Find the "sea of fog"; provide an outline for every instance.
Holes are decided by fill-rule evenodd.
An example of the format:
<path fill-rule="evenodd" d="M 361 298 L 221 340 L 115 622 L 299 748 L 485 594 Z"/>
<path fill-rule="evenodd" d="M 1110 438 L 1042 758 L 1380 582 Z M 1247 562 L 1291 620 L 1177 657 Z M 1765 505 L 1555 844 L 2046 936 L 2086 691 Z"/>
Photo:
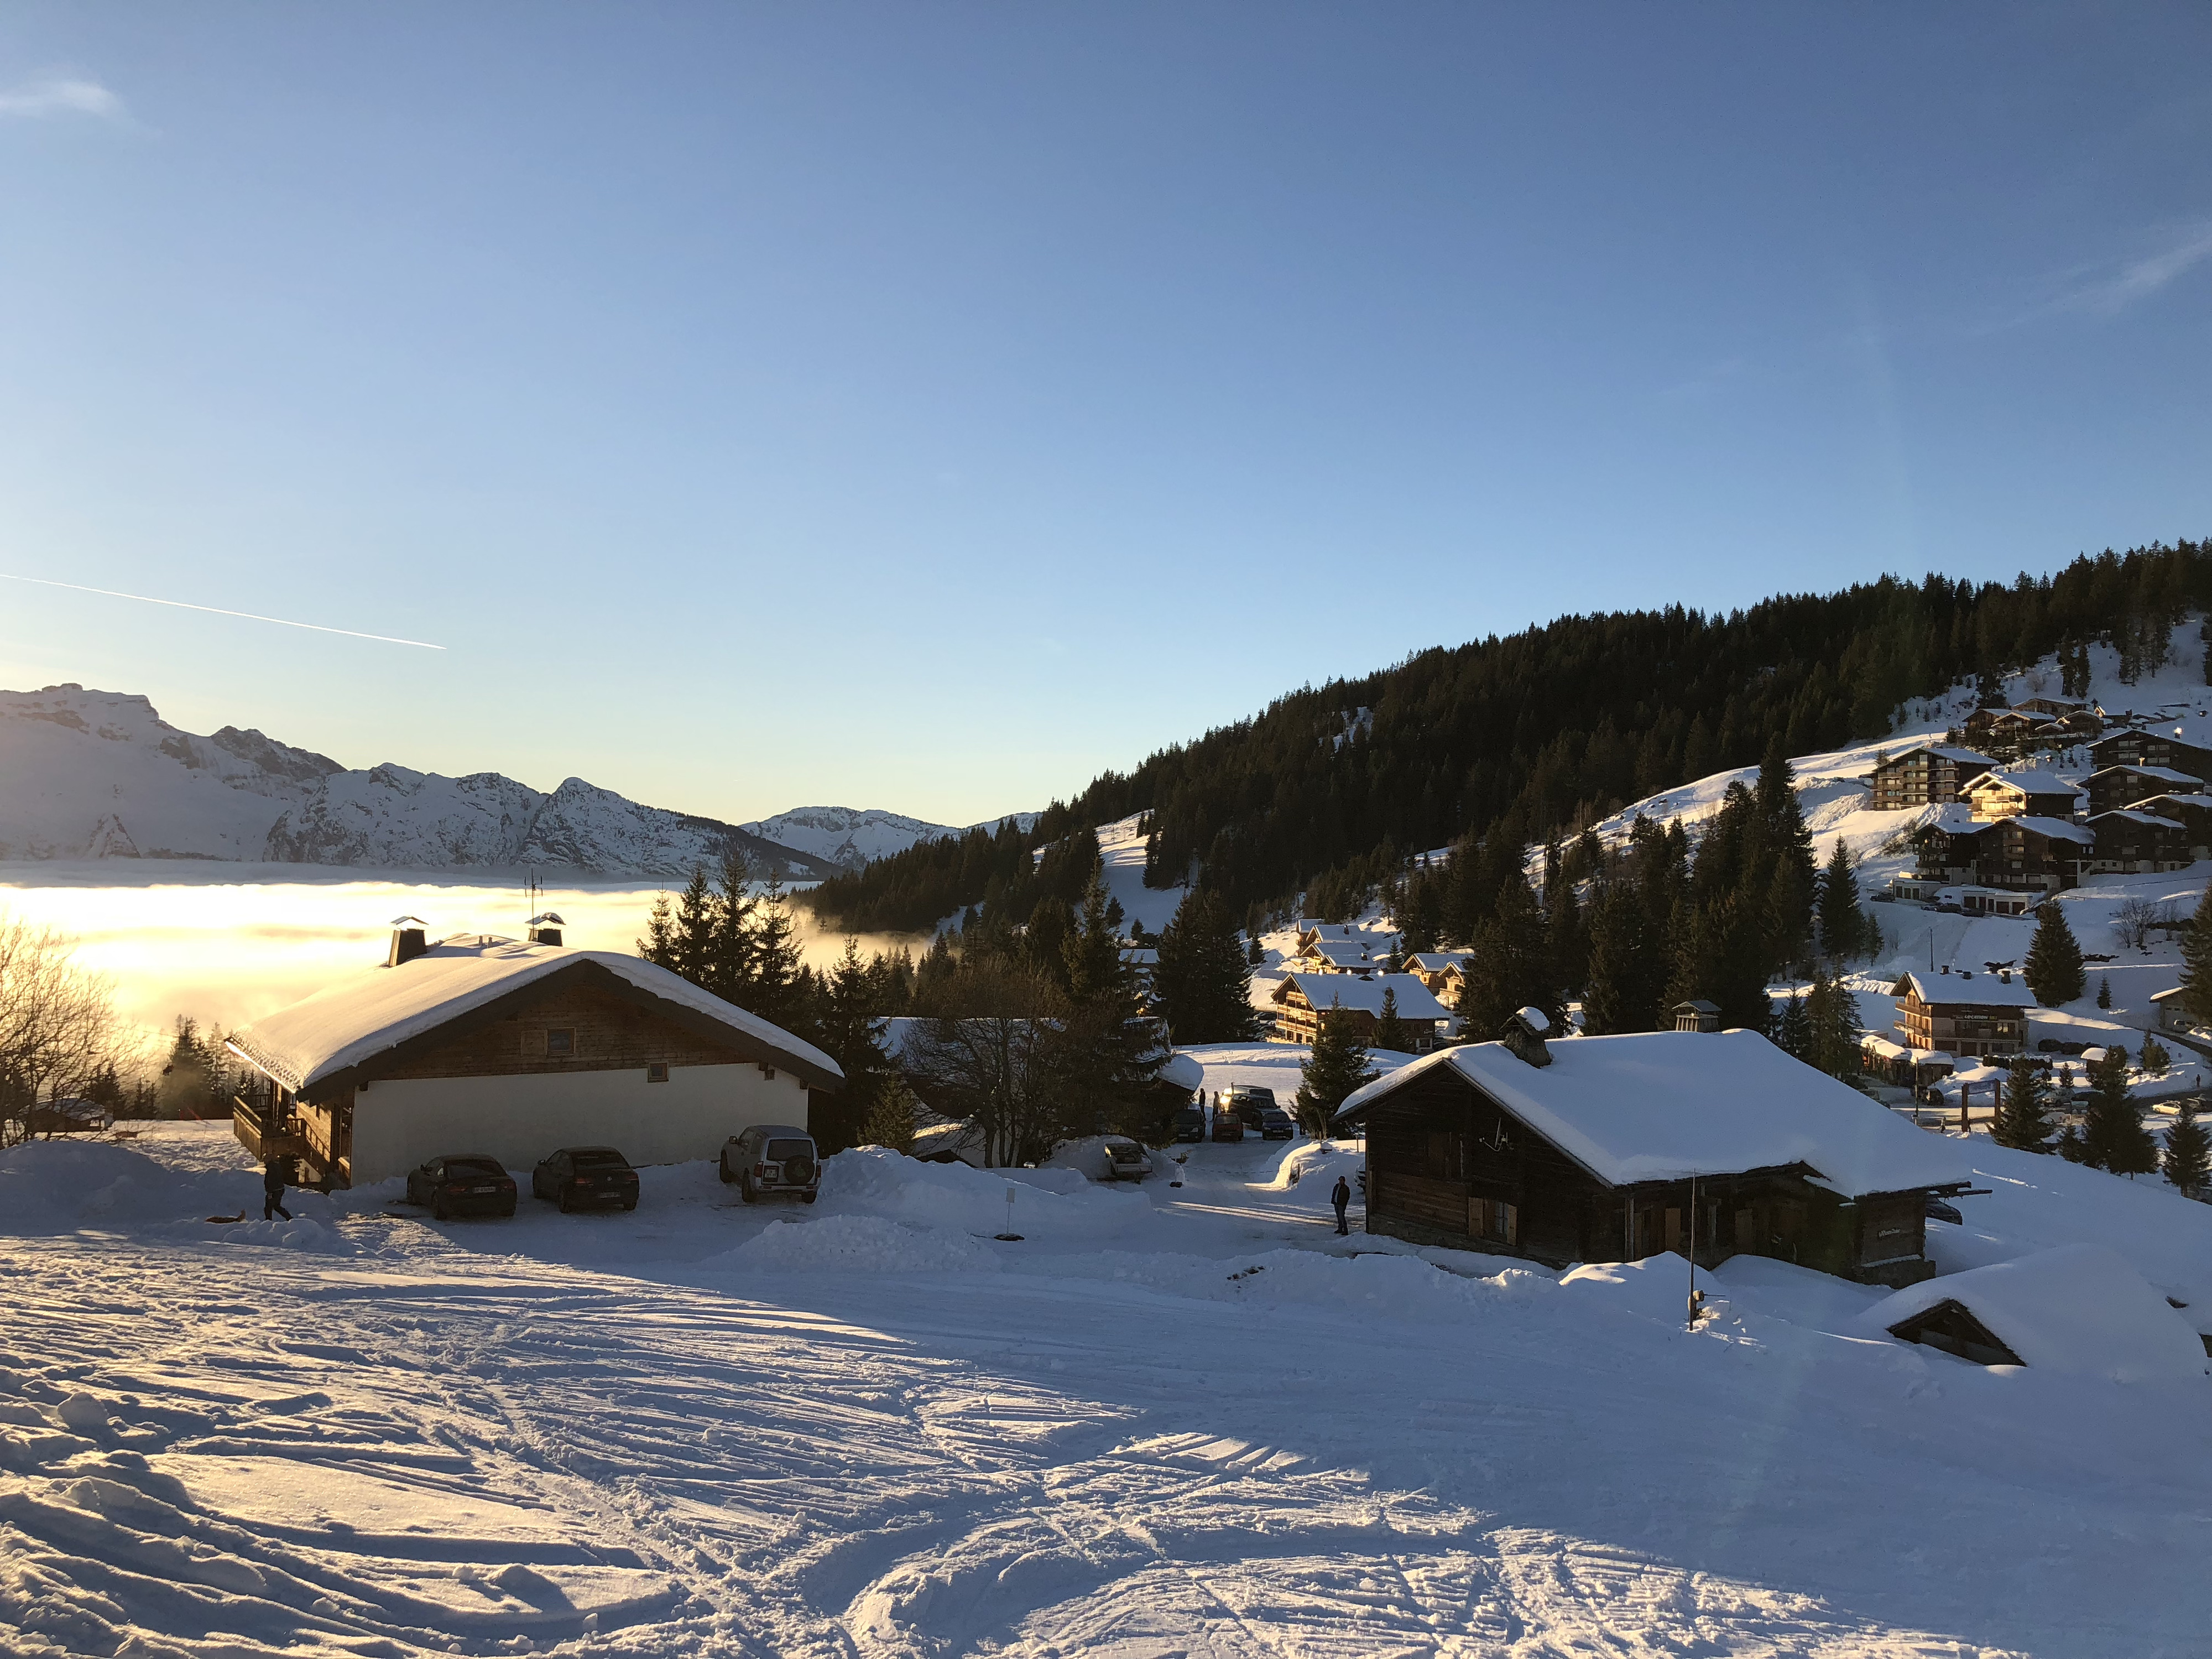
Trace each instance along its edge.
<path fill-rule="evenodd" d="M 483 933 L 520 938 L 533 909 L 520 875 L 479 872 L 441 878 L 422 873 L 196 860 L 104 860 L 0 862 L 0 914 L 58 928 L 76 939 L 80 963 L 113 979 L 118 1011 L 136 1026 L 164 1032 L 179 1013 L 228 1029 L 383 961 L 393 917 L 421 916 L 433 936 Z M 535 907 L 561 914 L 568 945 L 632 952 L 663 884 L 613 881 L 544 887 Z M 805 908 L 793 908 L 806 959 L 822 966 L 842 951 L 842 935 L 821 932 Z M 860 940 L 865 951 L 918 941 L 877 937 Z"/>

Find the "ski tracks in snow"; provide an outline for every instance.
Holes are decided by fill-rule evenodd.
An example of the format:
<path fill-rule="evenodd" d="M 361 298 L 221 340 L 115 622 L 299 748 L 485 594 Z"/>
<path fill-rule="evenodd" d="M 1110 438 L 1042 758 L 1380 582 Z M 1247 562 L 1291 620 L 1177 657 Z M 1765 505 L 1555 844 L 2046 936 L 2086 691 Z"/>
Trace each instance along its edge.
<path fill-rule="evenodd" d="M 1542 1461 L 1574 1432 L 1565 1408 L 1464 1394 L 1407 1402 L 1371 1443 L 1418 1428 L 1455 1480 L 1381 1476 L 1344 1453 L 1365 1402 L 1344 1397 L 1342 1373 L 1253 1366 L 1253 1348 L 1199 1340 L 1165 1346 L 1132 1323 L 1144 1298 L 1068 1281 L 923 1276 L 842 1285 L 823 1312 L 769 1299 L 803 1283 L 786 1277 L 744 1295 L 429 1245 L 405 1260 L 59 1240 L 7 1244 L 12 1291 L 0 1377 L 0 1647 L 9 1652 L 161 1655 L 505 1653 L 561 1644 L 610 1655 L 749 1654 L 895 1659 L 964 1653 L 1358 1656 L 1398 1654 L 1569 1656 L 1840 1655 L 1951 1659 L 1996 1650 L 1874 1624 L 1805 1595 L 1687 1569 L 1440 1498 L 1498 1457 Z"/>

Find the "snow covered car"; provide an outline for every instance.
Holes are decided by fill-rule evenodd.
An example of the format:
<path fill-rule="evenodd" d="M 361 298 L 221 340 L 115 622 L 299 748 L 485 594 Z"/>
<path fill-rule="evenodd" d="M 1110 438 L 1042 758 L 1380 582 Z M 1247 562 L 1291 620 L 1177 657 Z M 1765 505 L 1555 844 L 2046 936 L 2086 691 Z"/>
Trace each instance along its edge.
<path fill-rule="evenodd" d="M 1141 1182 L 1152 1172 L 1151 1162 L 1144 1148 L 1135 1140 L 1121 1136 L 1105 1137 L 1103 1150 L 1103 1174 L 1100 1178 L 1109 1181 L 1126 1180 Z"/>
<path fill-rule="evenodd" d="M 1294 1121 L 1287 1112 L 1278 1107 L 1268 1107 L 1262 1109 L 1261 1134 L 1262 1140 L 1295 1139 Z"/>
<path fill-rule="evenodd" d="M 564 1213 L 580 1207 L 615 1207 L 635 1211 L 639 1199 L 639 1176 L 621 1152 L 610 1147 L 574 1147 L 558 1150 L 540 1161 L 532 1171 L 533 1196 L 556 1202 Z"/>
<path fill-rule="evenodd" d="M 720 1176 L 723 1182 L 739 1184 L 742 1200 L 750 1204 L 765 1194 L 793 1193 L 807 1204 L 817 1201 L 820 1179 L 820 1162 L 815 1144 L 805 1130 L 788 1126 L 753 1125 L 726 1141 L 720 1156 Z"/>
<path fill-rule="evenodd" d="M 512 1217 L 516 1211 L 518 1184 L 496 1159 L 488 1155 L 471 1154 L 434 1158 L 410 1171 L 406 1179 L 407 1201 L 428 1206 L 438 1221 L 468 1214 Z"/>

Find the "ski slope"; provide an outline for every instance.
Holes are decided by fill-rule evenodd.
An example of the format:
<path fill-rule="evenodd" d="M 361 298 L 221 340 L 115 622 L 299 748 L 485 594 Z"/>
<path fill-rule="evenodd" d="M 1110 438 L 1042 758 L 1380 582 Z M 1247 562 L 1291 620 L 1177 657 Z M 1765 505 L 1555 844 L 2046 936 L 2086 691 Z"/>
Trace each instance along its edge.
<path fill-rule="evenodd" d="M 174 1126 L 132 1148 L 42 1144 L 0 1155 L 0 1246 L 10 1298 L 0 1334 L 0 1652 L 195 1656 L 568 1652 L 612 1655 L 2197 1655 L 2212 1613 L 2207 1380 L 2136 1385 L 2042 1370 L 1993 1371 L 1854 1330 L 1876 1292 L 1768 1261 L 1741 1261 L 1705 1279 L 1716 1312 L 1686 1333 L 1680 1259 L 1561 1275 L 1495 1258 L 1336 1238 L 1325 1217 L 1325 1185 L 1350 1154 L 1310 1145 L 1186 1147 L 1185 1188 L 1018 1191 L 1015 1243 L 1003 1243 L 1004 1180 L 867 1151 L 832 1159 L 819 1206 L 741 1206 L 704 1164 L 648 1169 L 635 1214 L 567 1217 L 528 1202 L 514 1222 L 433 1224 L 383 1188 L 296 1200 L 297 1221 L 208 1225 L 258 1195 L 258 1179 L 218 1127 Z M 2079 1192 L 2010 1188 L 1967 1227 L 1976 1259 L 2090 1233 L 2173 1272 L 2212 1259 L 2212 1209 L 2067 1166 Z"/>

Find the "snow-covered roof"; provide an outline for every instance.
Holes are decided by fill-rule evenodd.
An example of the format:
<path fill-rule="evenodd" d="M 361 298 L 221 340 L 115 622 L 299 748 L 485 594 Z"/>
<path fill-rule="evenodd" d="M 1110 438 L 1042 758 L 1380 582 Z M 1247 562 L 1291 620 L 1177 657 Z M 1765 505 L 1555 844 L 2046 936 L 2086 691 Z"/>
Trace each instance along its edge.
<path fill-rule="evenodd" d="M 830 1056 L 781 1028 L 642 958 L 617 953 L 476 938 L 446 941 L 401 965 L 373 968 L 255 1022 L 230 1039 L 234 1050 L 289 1088 L 302 1092 L 558 972 L 591 963 L 640 991 L 706 1019 L 770 1051 L 809 1081 L 842 1082 L 842 1073 Z"/>
<path fill-rule="evenodd" d="M 1904 995 L 1908 988 L 1924 1003 L 2021 1008 L 2033 1008 L 2037 1001 L 2021 975 L 2014 975 L 2008 984 L 1994 973 L 1936 975 L 1909 971 L 1898 981 L 1895 994 Z"/>
<path fill-rule="evenodd" d="M 2118 763 L 2102 768 L 2090 774 L 2087 781 L 2094 783 L 2097 779 L 2116 774 L 2124 774 L 2151 778 L 2163 782 L 2194 785 L 2201 788 L 2203 781 L 2193 775 L 2167 768 L 2142 764 Z M 2197 789 L 2177 793 L 2197 793 Z"/>
<path fill-rule="evenodd" d="M 1425 972 L 1440 972 L 1454 966 L 1462 966 L 1473 958 L 1473 951 L 1433 951 L 1410 955 L 1404 959 L 1408 969 L 1416 969 Z"/>
<path fill-rule="evenodd" d="M 2094 842 L 2094 835 L 2084 826 L 2069 821 L 2034 815 L 2021 815 L 1993 821 L 1984 826 L 1984 830 L 2011 826 L 2040 835 L 2047 839 L 2063 840 L 2086 845 Z"/>
<path fill-rule="evenodd" d="M 1893 766 L 1917 755 L 1923 753 L 1960 764 L 1987 769 L 1995 764 L 1991 757 L 1962 747 L 1929 744 L 1919 744 L 1900 751 L 1882 763 L 1884 767 Z"/>
<path fill-rule="evenodd" d="M 2161 827 L 2186 833 L 2187 826 L 2180 822 L 2131 808 L 2112 810 L 2091 817 L 2087 822 L 2091 827 L 2111 819 L 2119 819 L 2140 824 Z"/>
<path fill-rule="evenodd" d="M 1159 1082 L 1194 1091 L 1205 1085 L 1205 1069 L 1202 1062 L 1188 1054 L 1175 1053 L 1161 1064 L 1157 1075 Z"/>
<path fill-rule="evenodd" d="M 2128 1262 L 2106 1245 L 2081 1243 L 1923 1281 L 1877 1303 L 1859 1317 L 1867 1334 L 1886 1334 L 1912 1316 L 1948 1302 L 1956 1302 L 2029 1366 L 2128 1381 L 2203 1376 L 2209 1364 L 2198 1334 Z"/>
<path fill-rule="evenodd" d="M 1992 769 L 1973 779 L 1965 787 L 1971 791 L 1990 786 L 2008 787 L 2032 795 L 2064 794 L 2070 797 L 2078 792 L 2078 785 L 2049 773 L 2028 771 L 2009 771 Z"/>
<path fill-rule="evenodd" d="M 1366 942 L 1356 939 L 1320 939 L 1303 947 L 1301 954 L 1338 963 L 1356 964 L 1372 959 L 1370 946 Z"/>
<path fill-rule="evenodd" d="M 1335 1007 L 1380 1016 L 1385 990 L 1395 992 L 1397 1013 L 1404 1019 L 1435 1021 L 1450 1018 L 1450 1012 L 1441 1004 L 1418 977 L 1410 974 L 1378 974 L 1364 978 L 1352 975 L 1294 973 L 1285 975 L 1274 995 L 1279 1002 L 1294 986 L 1318 1012 Z"/>
<path fill-rule="evenodd" d="M 1672 1032 L 1561 1038 L 1549 1042 L 1550 1065 L 1532 1066 L 1497 1042 L 1454 1047 L 1419 1059 L 1349 1096 L 1337 1116 L 1355 1116 L 1437 1066 L 1450 1067 L 1602 1181 L 1614 1186 L 1803 1164 L 1850 1195 L 1945 1186 L 1971 1178 L 1970 1163 L 1956 1143 L 1927 1133 L 1851 1087 L 1790 1057 L 1754 1031 L 1733 1030 L 1715 1034 Z"/>

